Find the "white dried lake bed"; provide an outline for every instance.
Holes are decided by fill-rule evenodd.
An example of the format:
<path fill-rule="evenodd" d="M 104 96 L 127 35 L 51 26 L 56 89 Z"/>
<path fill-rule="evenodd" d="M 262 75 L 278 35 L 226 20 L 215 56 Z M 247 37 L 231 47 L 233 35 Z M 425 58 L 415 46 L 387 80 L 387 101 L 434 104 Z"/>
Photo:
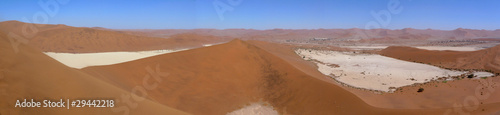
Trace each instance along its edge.
<path fill-rule="evenodd" d="M 396 88 L 414 84 L 417 83 L 424 83 L 436 78 L 445 77 L 458 76 L 467 72 L 447 70 L 435 66 L 424 64 L 405 61 L 379 55 L 375 54 L 355 54 L 351 52 L 343 52 L 319 50 L 299 49 L 295 51 L 295 52 L 306 60 L 312 61 L 316 63 L 318 67 L 318 71 L 326 75 L 330 76 L 338 81 L 353 87 L 390 92 Z"/>
<path fill-rule="evenodd" d="M 187 49 L 167 50 L 155 50 L 147 51 L 125 52 L 107 52 L 85 53 L 68 53 L 48 52 L 44 52 L 45 54 L 69 67 L 75 68 L 79 69 L 91 66 L 111 65 L 135 60 L 163 54 L 170 53 L 187 50 L 191 49 L 193 48 L 185 48 Z M 216 43 L 212 44 L 205 44 L 201 46 L 206 47 L 221 44 L 223 43 Z"/>
<path fill-rule="evenodd" d="M 479 78 L 484 77 L 490 77 L 494 76 L 494 74 L 489 72 L 474 72 L 473 75 Z"/>
<path fill-rule="evenodd" d="M 472 47 L 459 47 L 443 46 L 419 46 L 415 48 L 430 50 L 435 50 L 442 51 L 446 50 L 453 51 L 475 51 L 483 49 L 484 48 Z"/>
<path fill-rule="evenodd" d="M 153 56 L 163 54 L 175 52 L 179 51 L 188 50 L 186 49 L 182 49 L 180 50 L 158 50 L 150 51 L 128 52 L 109 52 L 87 53 L 65 53 L 47 52 L 43 52 L 47 55 L 69 67 L 80 69 L 85 67 L 92 66 L 108 65 L 121 63 L 135 60 Z"/>
<path fill-rule="evenodd" d="M 419 49 L 432 50 L 442 51 L 446 50 L 453 51 L 475 51 L 483 49 L 484 48 L 474 47 L 467 47 L 461 46 L 463 47 L 444 46 L 411 46 Z M 341 47 L 348 48 L 355 50 L 381 50 L 386 48 L 390 46 L 343 46 Z"/>

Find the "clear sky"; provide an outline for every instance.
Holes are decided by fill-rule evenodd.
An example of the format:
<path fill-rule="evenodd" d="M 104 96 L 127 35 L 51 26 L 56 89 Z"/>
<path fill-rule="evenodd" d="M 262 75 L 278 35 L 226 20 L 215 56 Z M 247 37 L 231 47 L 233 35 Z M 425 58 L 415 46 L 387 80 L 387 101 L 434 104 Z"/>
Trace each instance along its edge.
<path fill-rule="evenodd" d="M 155 0 L 151 1 L 145 0 L 60 0 L 65 2 L 55 2 L 58 0 L 0 0 L 0 21 L 13 20 L 54 24 L 63 24 L 80 27 L 102 27 L 116 29 L 184 29 L 207 28 L 225 29 L 234 28 L 257 29 L 272 29 L 276 28 L 295 29 L 366 28 L 370 22 L 375 22 L 380 28 L 395 29 L 410 28 L 425 29 L 430 28 L 435 29 L 450 30 L 458 28 L 481 29 L 493 30 L 500 29 L 500 0 L 494 0 Z M 401 10 L 398 13 L 390 12 L 390 21 L 384 16 L 380 16 L 383 22 L 377 20 L 377 16 L 373 16 L 371 12 L 382 14 L 390 9 L 389 5 Z M 56 3 L 57 7 L 50 6 L 48 10 L 59 9 L 55 12 L 48 12 L 44 10 L 44 5 L 40 5 L 38 1 Z M 226 10 L 218 13 L 216 9 Z M 34 17 L 39 21 L 33 21 Z"/>

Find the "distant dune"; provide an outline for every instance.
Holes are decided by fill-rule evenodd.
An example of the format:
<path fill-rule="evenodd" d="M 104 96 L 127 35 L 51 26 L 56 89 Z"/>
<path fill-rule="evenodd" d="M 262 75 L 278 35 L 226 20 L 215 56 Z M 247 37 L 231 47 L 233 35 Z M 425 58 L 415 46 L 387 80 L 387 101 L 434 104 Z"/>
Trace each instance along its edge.
<path fill-rule="evenodd" d="M 390 30 L 392 29 L 365 29 L 353 28 L 351 29 L 272 29 L 266 30 L 244 29 L 226 29 L 222 30 L 216 29 L 192 29 L 188 30 L 184 29 L 159 29 L 155 30 L 145 29 L 139 29 L 117 30 L 126 33 L 136 35 L 158 37 L 168 37 L 172 35 L 186 33 L 215 36 L 226 36 L 244 39 L 245 40 L 270 40 L 268 41 L 286 40 L 311 39 L 315 37 L 320 38 L 330 38 L 338 40 L 356 40 L 363 39 L 359 42 L 375 42 L 380 41 L 397 43 L 403 41 L 413 41 L 413 42 L 421 40 L 455 40 L 472 39 L 495 38 L 500 38 L 500 29 L 494 30 L 481 30 L 458 28 L 454 30 L 417 29 L 409 28 Z"/>
<path fill-rule="evenodd" d="M 205 44 L 211 44 L 223 42 L 226 42 L 230 39 L 226 37 L 218 37 L 203 35 L 190 34 L 188 33 L 176 35 L 169 38 L 163 38 L 140 36 L 133 35 L 107 29 L 97 28 L 74 27 L 62 25 L 35 24 L 36 33 L 27 35 L 33 35 L 33 37 L 24 37 L 29 40 L 29 44 L 41 49 L 42 51 L 47 52 L 83 53 L 101 52 L 124 51 L 143 51 L 150 50 L 173 49 L 181 49 L 186 48 L 201 47 Z M 33 24 L 14 21 L 8 21 L 4 22 L 0 22 L 0 30 L 6 33 L 8 32 L 12 32 L 20 36 L 24 36 L 23 31 L 25 31 L 22 26 L 31 27 L 25 25 L 31 25 Z M 27 29 L 29 33 L 33 33 L 31 30 Z"/>

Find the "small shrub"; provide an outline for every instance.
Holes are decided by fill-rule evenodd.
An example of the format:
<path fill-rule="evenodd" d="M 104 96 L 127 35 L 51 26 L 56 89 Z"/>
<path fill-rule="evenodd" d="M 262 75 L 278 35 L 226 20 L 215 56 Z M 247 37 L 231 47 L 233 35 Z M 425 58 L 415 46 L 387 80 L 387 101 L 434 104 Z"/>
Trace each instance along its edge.
<path fill-rule="evenodd" d="M 443 83 L 447 83 L 447 81 L 443 81 Z"/>
<path fill-rule="evenodd" d="M 469 74 L 468 76 L 467 74 L 467 78 L 473 78 L 475 76 L 473 74 Z"/>
<path fill-rule="evenodd" d="M 424 91 L 424 88 L 419 88 L 417 92 L 419 92 L 419 93 Z"/>

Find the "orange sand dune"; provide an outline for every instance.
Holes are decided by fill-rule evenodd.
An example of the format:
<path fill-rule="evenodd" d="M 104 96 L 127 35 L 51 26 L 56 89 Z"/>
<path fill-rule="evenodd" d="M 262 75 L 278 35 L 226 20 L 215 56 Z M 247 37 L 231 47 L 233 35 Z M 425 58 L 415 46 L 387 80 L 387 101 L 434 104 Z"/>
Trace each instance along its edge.
<path fill-rule="evenodd" d="M 48 30 L 64 28 L 66 28 L 70 27 L 62 24 L 53 25 L 49 24 L 40 24 L 26 23 L 13 20 L 14 21 L 8 21 L 0 22 L 0 32 L 2 32 L 6 34 L 8 34 L 11 32 L 20 35 L 27 34 L 28 36 L 31 35 L 35 35 L 32 33 L 40 32 Z"/>
<path fill-rule="evenodd" d="M 325 82 L 306 74 L 278 57 L 260 48 L 240 40 L 234 40 L 228 43 L 204 48 L 196 49 L 161 55 L 114 65 L 90 67 L 82 69 L 86 72 L 122 88 L 129 89 L 142 82 L 143 76 L 147 71 L 142 67 L 150 65 L 159 65 L 157 69 L 168 73 L 168 77 L 163 77 L 157 88 L 147 93 L 151 98 L 165 105 L 193 114 L 224 114 L 240 108 L 247 104 L 261 101 L 268 102 L 282 114 L 399 114 L 443 114 L 446 109 L 382 109 L 373 107 L 367 104 L 353 94 L 338 86 Z M 496 104 L 480 105 L 480 107 L 489 109 L 487 111 L 474 111 L 473 113 L 481 114 L 493 112 L 498 109 L 491 109 L 499 106 Z"/>
<path fill-rule="evenodd" d="M 39 101 L 46 99 L 58 100 L 61 99 L 116 99 L 121 99 L 122 95 L 131 93 L 102 81 L 79 70 L 70 68 L 45 55 L 41 51 L 22 44 L 18 46 L 18 52 L 14 51 L 10 41 L 7 38 L 5 34 L 0 33 L 0 114 L 5 115 L 28 114 L 65 114 L 86 114 L 124 114 L 121 112 L 115 112 L 110 108 L 72 108 L 68 109 L 64 108 L 16 108 L 14 107 L 17 100 L 32 99 Z M 153 101 L 145 100 L 138 103 L 138 107 L 130 110 L 130 114 L 185 114 L 184 112 L 164 106 Z M 116 102 L 116 107 L 126 105 L 122 102 Z"/>
<path fill-rule="evenodd" d="M 110 30 L 90 28 L 80 27 L 74 27 L 62 25 L 36 24 L 26 23 L 15 21 L 7 21 L 5 22 L 0 22 L 0 30 L 7 33 L 11 32 L 28 40 L 28 44 L 35 46 L 45 52 L 56 52 L 77 53 L 100 52 L 123 51 L 139 51 L 150 50 L 173 49 L 180 49 L 197 47 L 201 47 L 205 44 L 211 44 L 229 41 L 229 37 L 223 37 L 205 36 L 186 33 L 187 34 L 174 35 L 167 39 L 163 38 L 149 37 L 132 35 Z M 31 31 L 28 27 L 32 27 L 36 29 L 36 32 Z M 28 34 L 22 34 L 24 33 L 30 33 Z"/>

